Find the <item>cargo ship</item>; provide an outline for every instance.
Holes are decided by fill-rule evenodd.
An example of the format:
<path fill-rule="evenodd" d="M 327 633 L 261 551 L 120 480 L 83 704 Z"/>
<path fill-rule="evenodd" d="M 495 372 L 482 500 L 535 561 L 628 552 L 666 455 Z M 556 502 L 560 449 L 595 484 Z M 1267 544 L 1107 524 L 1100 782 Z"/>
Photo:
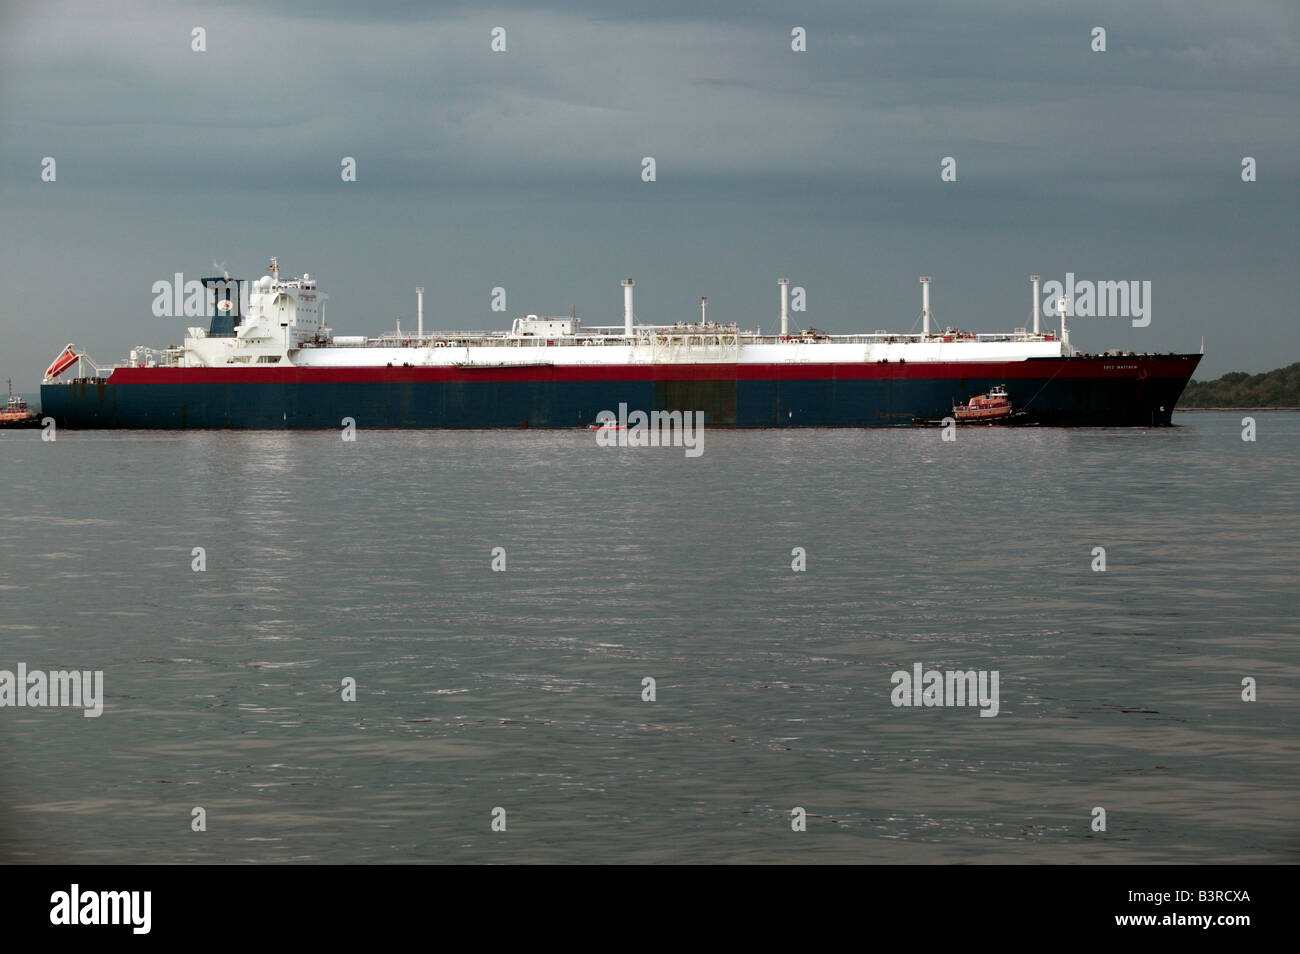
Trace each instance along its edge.
<path fill-rule="evenodd" d="M 921 277 L 920 333 L 827 334 L 812 328 L 790 332 L 789 281 L 779 280 L 779 332 L 765 333 L 707 320 L 707 299 L 701 299 L 701 318 L 668 325 L 641 324 L 635 320 L 632 279 L 623 280 L 623 324 L 587 327 L 576 315 L 515 317 L 509 331 L 425 331 L 422 288 L 417 290 L 417 328 L 373 336 L 335 336 L 324 320 L 326 297 L 310 274 L 283 280 L 274 258 L 269 273 L 257 279 L 203 278 L 203 310 L 209 326 L 191 326 L 181 346 L 134 348 L 125 363 L 102 368 L 73 343 L 46 370 L 41 389 L 42 414 L 65 428 L 249 429 L 340 428 L 349 420 L 360 428 L 587 428 L 621 404 L 647 412 L 700 412 L 707 425 L 742 428 L 911 426 L 914 421 L 938 418 L 993 388 L 1041 426 L 1169 426 L 1176 401 L 1200 360 L 1200 354 L 1077 353 L 1070 343 L 1065 308 L 1059 308 L 1060 330 L 1043 329 L 1037 276 L 1033 276 L 1032 326 L 997 335 L 932 329 L 929 277 Z"/>

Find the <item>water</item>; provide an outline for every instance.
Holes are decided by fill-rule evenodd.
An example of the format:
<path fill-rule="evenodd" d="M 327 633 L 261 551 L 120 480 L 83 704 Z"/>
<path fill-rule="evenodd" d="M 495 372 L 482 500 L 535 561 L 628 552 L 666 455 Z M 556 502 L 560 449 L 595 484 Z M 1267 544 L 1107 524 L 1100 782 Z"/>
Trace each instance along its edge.
<path fill-rule="evenodd" d="M 708 432 L 701 458 L 673 449 L 599 449 L 591 432 L 361 432 L 351 445 L 334 433 L 65 433 L 45 444 L 37 432 L 0 433 L 0 669 L 103 669 L 107 708 L 98 720 L 69 709 L 0 708 L 0 856 L 65 862 L 308 861 L 1295 862 L 1300 854 L 1300 649 L 1297 616 L 1300 414 L 1258 413 L 1258 441 L 1242 442 L 1239 413 L 1193 413 L 1168 430 L 966 430 L 950 445 L 935 431 Z M 919 661 L 928 668 L 998 670 L 1001 713 L 982 719 L 975 708 L 893 708 L 890 675 Z M 1259 702 L 1240 701 L 1244 676 L 1258 680 Z M 807 572 L 791 572 L 792 548 L 806 548 Z M 793 807 L 807 809 L 807 832 L 791 831 Z M 1089 828 L 1095 806 L 1107 809 L 1107 832 Z M 207 831 L 190 831 L 193 807 L 206 809 Z M 506 548 L 507 571 L 491 571 L 493 547 Z M 357 680 L 357 702 L 341 701 L 343 678 Z M 1106 547 L 1107 572 L 1091 570 L 1095 546 Z M 657 701 L 641 701 L 643 678 L 656 679 Z M 507 831 L 491 831 L 493 808 L 506 809 Z M 196 546 L 206 548 L 207 572 L 191 571 Z"/>

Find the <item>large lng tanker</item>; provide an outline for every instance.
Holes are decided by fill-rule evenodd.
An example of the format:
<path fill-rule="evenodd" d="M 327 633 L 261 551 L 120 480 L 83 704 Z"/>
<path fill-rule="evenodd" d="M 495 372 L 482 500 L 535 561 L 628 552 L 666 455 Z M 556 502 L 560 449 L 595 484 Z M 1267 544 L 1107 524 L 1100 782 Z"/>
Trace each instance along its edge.
<path fill-rule="evenodd" d="M 425 332 L 420 288 L 417 330 L 366 337 L 333 336 L 324 321 L 325 296 L 310 275 L 282 281 L 274 259 L 270 274 L 256 280 L 204 279 L 210 327 L 191 327 L 183 345 L 163 349 L 135 348 L 126 364 L 101 369 L 72 344 L 48 368 L 41 389 L 42 414 L 70 428 L 336 428 L 348 417 L 359 427 L 584 427 L 621 405 L 647 412 L 700 411 L 711 425 L 746 427 L 878 427 L 941 419 L 972 397 L 997 388 L 1022 419 L 1045 425 L 1168 426 L 1175 404 L 1200 359 L 1200 354 L 1079 354 L 1071 347 L 1063 316 L 1059 333 L 1041 329 L 1038 278 L 1033 280 L 1033 327 L 999 335 L 931 330 L 928 278 L 922 278 L 921 333 L 832 334 L 789 330 L 788 283 L 780 280 L 780 333 L 764 334 L 706 320 L 703 299 L 701 321 L 654 326 L 634 323 L 632 279 L 624 280 L 624 323 L 590 328 L 574 317 L 516 317 L 509 332 Z M 76 364 L 72 378 L 59 379 Z"/>

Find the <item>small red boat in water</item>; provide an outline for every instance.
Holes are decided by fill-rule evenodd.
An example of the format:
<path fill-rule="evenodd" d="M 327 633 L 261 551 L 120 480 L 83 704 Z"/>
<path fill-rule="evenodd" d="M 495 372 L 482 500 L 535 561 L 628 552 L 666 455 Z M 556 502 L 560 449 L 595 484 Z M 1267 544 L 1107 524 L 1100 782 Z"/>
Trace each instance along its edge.
<path fill-rule="evenodd" d="M 1004 385 L 992 388 L 988 394 L 972 397 L 966 405 L 956 405 L 953 409 L 953 418 L 960 423 L 967 423 L 992 421 L 1012 416 L 1013 408 Z"/>
<path fill-rule="evenodd" d="M 0 412 L 0 427 L 12 428 L 17 427 L 34 427 L 39 426 L 39 420 L 37 415 L 22 398 L 14 395 L 12 389 L 12 379 L 9 383 L 9 394 L 7 404 Z"/>

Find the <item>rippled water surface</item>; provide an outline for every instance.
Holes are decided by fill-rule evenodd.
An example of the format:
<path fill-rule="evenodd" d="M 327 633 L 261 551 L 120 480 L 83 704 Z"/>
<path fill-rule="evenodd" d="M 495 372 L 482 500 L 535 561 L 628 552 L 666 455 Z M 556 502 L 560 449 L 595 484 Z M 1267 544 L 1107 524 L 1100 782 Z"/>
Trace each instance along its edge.
<path fill-rule="evenodd" d="M 103 669 L 106 712 L 96 720 L 69 709 L 0 708 L 0 855 L 42 861 L 801 861 L 1294 862 L 1300 859 L 1300 598 L 1300 414 L 1258 413 L 1258 441 L 1241 441 L 1241 413 L 1183 413 L 1166 430 L 969 430 L 945 444 L 937 431 L 708 432 L 700 458 L 672 448 L 598 448 L 590 432 L 364 432 L 347 444 L 337 434 L 64 432 L 51 444 L 33 432 L 0 432 L 0 669 Z M 894 708 L 890 674 L 919 662 L 927 668 L 999 671 L 1000 714 L 982 719 L 975 708 Z M 1245 676 L 1258 680 L 1258 702 L 1240 700 Z M 794 806 L 808 811 L 807 832 L 790 830 Z M 190 831 L 193 807 L 206 809 L 207 832 Z M 191 571 L 192 548 L 206 548 L 207 572 Z M 357 702 L 341 701 L 343 678 L 357 680 Z M 1107 831 L 1090 830 L 1093 808 L 1106 808 Z M 807 572 L 791 571 L 793 548 L 806 549 Z M 1091 570 L 1096 546 L 1106 547 L 1107 572 Z M 506 809 L 507 831 L 490 830 L 495 807 Z M 493 548 L 505 548 L 506 572 L 491 571 Z M 644 678 L 656 679 L 656 701 L 641 701 Z"/>

